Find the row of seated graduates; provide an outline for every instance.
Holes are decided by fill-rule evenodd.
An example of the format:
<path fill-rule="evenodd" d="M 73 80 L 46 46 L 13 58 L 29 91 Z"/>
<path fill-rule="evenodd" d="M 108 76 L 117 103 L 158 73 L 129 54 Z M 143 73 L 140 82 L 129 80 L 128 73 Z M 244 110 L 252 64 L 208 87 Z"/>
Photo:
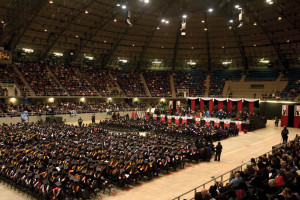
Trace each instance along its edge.
<path fill-rule="evenodd" d="M 251 158 L 251 160 L 243 171 L 237 171 L 231 181 L 225 185 L 222 181 L 217 182 L 213 185 L 209 187 L 209 190 L 203 189 L 202 191 L 195 194 L 195 200 L 209 199 L 213 198 L 217 200 L 237 199 L 246 200 L 259 200 L 263 199 L 270 200 L 294 200 L 299 199 L 300 178 L 299 173 L 300 165 L 299 161 L 300 139 L 297 135 L 296 138 L 277 151 L 273 151 L 272 154 L 260 156 L 258 159 Z"/>
<path fill-rule="evenodd" d="M 169 124 L 165 122 L 161 122 L 154 120 L 147 120 L 141 119 L 133 120 L 115 119 L 110 120 L 104 120 L 99 123 L 103 126 L 108 129 L 112 129 L 118 131 L 122 131 L 122 130 L 139 132 L 140 131 L 145 132 L 143 131 L 151 132 L 159 136 L 162 135 L 167 135 L 172 137 L 181 138 L 192 140 L 196 148 L 191 155 L 189 152 L 185 152 L 184 159 L 190 162 L 194 161 L 198 163 L 200 160 L 209 161 L 211 156 L 215 149 L 212 142 L 217 141 L 228 138 L 230 136 L 238 136 L 239 130 L 235 127 L 224 128 L 210 125 L 209 126 L 205 125 L 203 126 L 193 123 L 188 122 L 187 124 L 183 124 L 179 125 Z M 204 153 L 208 151 L 210 153 Z"/>
<path fill-rule="evenodd" d="M 11 184 L 25 189 L 31 194 L 37 194 L 44 199 L 65 199 L 66 197 L 75 198 L 89 198 L 91 194 L 97 193 L 100 189 L 111 188 L 112 184 L 122 187 L 128 186 L 130 184 L 138 184 L 141 179 L 150 179 L 154 176 L 159 176 L 160 173 L 168 173 L 170 169 L 184 168 L 185 159 L 195 159 L 197 162 L 200 153 L 196 146 L 195 138 L 190 138 L 165 134 L 148 134 L 144 136 L 132 133 L 109 133 L 108 129 L 99 124 L 93 124 L 81 127 L 71 125 L 53 124 L 39 122 L 34 124 L 29 124 L 5 125 L 1 126 L 0 149 L 0 178 L 7 180 Z"/>

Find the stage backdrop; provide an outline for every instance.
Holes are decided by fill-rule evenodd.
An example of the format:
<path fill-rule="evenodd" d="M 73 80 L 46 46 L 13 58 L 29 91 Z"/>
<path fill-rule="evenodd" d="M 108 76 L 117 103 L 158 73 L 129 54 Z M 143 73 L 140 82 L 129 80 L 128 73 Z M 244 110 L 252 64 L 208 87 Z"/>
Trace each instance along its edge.
<path fill-rule="evenodd" d="M 289 108 L 288 105 L 282 105 L 281 120 L 281 127 L 286 126 L 288 126 L 288 112 L 289 114 L 288 109 Z"/>
<path fill-rule="evenodd" d="M 295 105 L 294 110 L 294 128 L 300 128 L 300 105 Z"/>

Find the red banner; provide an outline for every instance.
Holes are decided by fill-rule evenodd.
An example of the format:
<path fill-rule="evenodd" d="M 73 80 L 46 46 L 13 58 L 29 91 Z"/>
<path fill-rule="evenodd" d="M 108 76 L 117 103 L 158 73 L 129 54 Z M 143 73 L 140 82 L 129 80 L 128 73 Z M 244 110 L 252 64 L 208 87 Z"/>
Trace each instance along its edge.
<path fill-rule="evenodd" d="M 288 105 L 282 105 L 282 109 L 281 122 L 281 127 L 289 125 L 288 124 Z"/>
<path fill-rule="evenodd" d="M 226 128 L 226 126 L 229 130 L 230 124 L 230 120 L 224 120 L 224 128 Z"/>
<path fill-rule="evenodd" d="M 242 100 L 241 100 L 237 102 L 237 110 L 238 112 L 242 112 L 243 110 L 243 104 Z"/>
<path fill-rule="evenodd" d="M 223 109 L 223 101 L 218 101 L 218 111 L 219 111 Z"/>
<path fill-rule="evenodd" d="M 179 123 L 180 120 L 180 117 L 179 116 L 175 116 L 175 125 L 179 125 L 180 121 Z"/>
<path fill-rule="evenodd" d="M 201 99 L 200 102 L 200 112 L 202 113 L 204 109 L 204 100 Z"/>
<path fill-rule="evenodd" d="M 249 102 L 249 113 L 252 113 L 253 111 L 254 106 L 254 102 Z"/>
<path fill-rule="evenodd" d="M 213 109 L 213 100 L 209 100 L 209 114 L 211 114 Z"/>
<path fill-rule="evenodd" d="M 300 105 L 295 105 L 294 110 L 294 128 L 300 128 Z"/>
<path fill-rule="evenodd" d="M 232 113 L 232 101 L 230 100 L 228 100 L 227 105 L 227 111 L 228 113 Z"/>
<path fill-rule="evenodd" d="M 194 113 L 195 111 L 195 100 L 193 98 L 191 101 L 191 109 Z"/>
<path fill-rule="evenodd" d="M 239 133 L 242 129 L 242 122 L 240 121 L 236 121 L 236 126 L 239 130 Z"/>
<path fill-rule="evenodd" d="M 182 118 L 182 125 L 185 124 L 187 124 L 187 118 L 188 117 L 184 116 Z"/>
<path fill-rule="evenodd" d="M 133 110 L 132 112 L 131 119 L 135 119 L 135 114 Z"/>
<path fill-rule="evenodd" d="M 209 126 L 210 124 L 210 120 L 208 119 L 205 120 L 205 125 Z"/>
<path fill-rule="evenodd" d="M 170 124 L 172 123 L 172 116 L 168 115 L 170 116 L 167 116 L 167 123 Z"/>
<path fill-rule="evenodd" d="M 161 117 L 160 121 L 163 122 L 165 121 L 165 115 L 161 115 Z"/>
<path fill-rule="evenodd" d="M 148 120 L 148 114 L 149 113 L 145 112 L 145 119 Z"/>
<path fill-rule="evenodd" d="M 213 122 L 215 122 L 214 125 L 216 127 L 220 127 L 220 121 L 221 120 L 217 119 Z"/>
<path fill-rule="evenodd" d="M 195 116 L 195 120 L 196 124 L 200 125 L 200 119 L 201 121 L 200 116 Z"/>
<path fill-rule="evenodd" d="M 153 120 L 157 120 L 157 114 L 153 114 Z"/>

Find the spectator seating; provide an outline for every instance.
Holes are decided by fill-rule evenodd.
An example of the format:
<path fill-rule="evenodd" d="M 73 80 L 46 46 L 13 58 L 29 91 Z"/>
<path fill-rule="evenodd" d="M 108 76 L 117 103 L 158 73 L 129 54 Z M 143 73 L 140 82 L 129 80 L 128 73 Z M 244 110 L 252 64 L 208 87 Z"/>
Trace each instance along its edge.
<path fill-rule="evenodd" d="M 13 82 L 19 88 L 22 95 L 30 94 L 28 90 L 22 81 L 16 73 L 11 65 L 0 65 L 0 80 L 4 81 L 5 82 Z"/>
<path fill-rule="evenodd" d="M 95 96 L 98 94 L 92 90 L 89 85 L 78 73 L 75 66 L 55 65 L 51 66 L 49 66 L 49 67 L 65 89 L 68 91 L 71 96 Z"/>
<path fill-rule="evenodd" d="M 172 96 L 171 91 L 170 79 L 168 71 L 151 71 L 147 70 L 149 71 L 144 72 L 145 81 L 146 81 L 148 88 L 153 98 L 154 97 L 170 97 Z"/>
<path fill-rule="evenodd" d="M 45 68 L 45 64 L 33 63 L 21 63 L 21 64 L 17 66 L 22 73 L 24 77 L 34 91 L 37 96 L 63 96 L 67 95 L 63 88 L 61 88 L 51 76 L 47 69 Z"/>
<path fill-rule="evenodd" d="M 185 89 L 189 90 L 189 96 L 203 96 L 205 92 L 206 86 L 206 75 L 207 75 L 205 71 L 179 71 L 181 72 L 174 73 L 174 81 L 177 97 L 179 94 L 179 90 L 181 89 Z"/>
<path fill-rule="evenodd" d="M 115 82 L 111 79 L 109 75 L 109 71 L 105 69 L 103 69 L 96 67 L 89 66 L 85 67 L 81 67 L 80 70 L 83 74 L 89 81 L 96 90 L 103 96 L 110 96 L 112 87 L 113 88 L 115 88 L 117 87 Z"/>
<path fill-rule="evenodd" d="M 284 81 L 288 81 L 288 84 L 285 89 L 281 92 L 281 96 L 282 98 L 287 97 L 296 97 L 300 95 L 300 70 L 299 68 L 295 68 L 293 69 L 289 69 L 285 74 L 281 80 Z"/>
<path fill-rule="evenodd" d="M 240 80 L 242 76 L 242 72 L 237 70 L 227 70 L 225 71 L 214 71 L 211 75 L 210 80 L 209 95 L 212 96 L 217 96 L 222 97 L 225 83 L 226 80 L 238 81 Z"/>
<path fill-rule="evenodd" d="M 125 94 L 125 95 L 130 97 L 147 96 L 144 86 L 140 78 L 140 76 L 139 71 L 128 69 L 121 69 L 123 70 L 117 69 L 115 69 L 111 71 L 111 72 L 118 84 Z"/>
<path fill-rule="evenodd" d="M 245 81 L 276 81 L 279 75 L 279 70 L 277 69 L 266 69 L 262 70 L 255 70 L 249 71 L 249 72 L 246 77 Z"/>

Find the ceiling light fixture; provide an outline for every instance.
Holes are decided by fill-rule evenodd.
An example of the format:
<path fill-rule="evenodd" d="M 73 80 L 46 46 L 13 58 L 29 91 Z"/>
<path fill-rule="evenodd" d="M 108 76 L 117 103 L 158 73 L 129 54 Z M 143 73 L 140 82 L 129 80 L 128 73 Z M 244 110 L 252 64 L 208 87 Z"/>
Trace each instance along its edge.
<path fill-rule="evenodd" d="M 230 18 L 229 23 L 233 23 L 234 21 L 235 20 L 231 19 Z"/>
<path fill-rule="evenodd" d="M 85 10 L 85 14 L 88 14 L 89 13 L 88 10 Z"/>
<path fill-rule="evenodd" d="M 122 5 L 122 9 L 126 9 L 128 7 L 126 5 Z"/>
<path fill-rule="evenodd" d="M 210 12 L 213 12 L 213 10 L 214 9 L 210 8 L 209 7 L 208 12 L 212 13 Z"/>
<path fill-rule="evenodd" d="M 186 13 L 185 15 L 184 13 L 183 18 L 186 19 L 187 17 Z"/>
<path fill-rule="evenodd" d="M 49 3 L 52 4 L 53 4 L 53 0 L 49 0 Z"/>

